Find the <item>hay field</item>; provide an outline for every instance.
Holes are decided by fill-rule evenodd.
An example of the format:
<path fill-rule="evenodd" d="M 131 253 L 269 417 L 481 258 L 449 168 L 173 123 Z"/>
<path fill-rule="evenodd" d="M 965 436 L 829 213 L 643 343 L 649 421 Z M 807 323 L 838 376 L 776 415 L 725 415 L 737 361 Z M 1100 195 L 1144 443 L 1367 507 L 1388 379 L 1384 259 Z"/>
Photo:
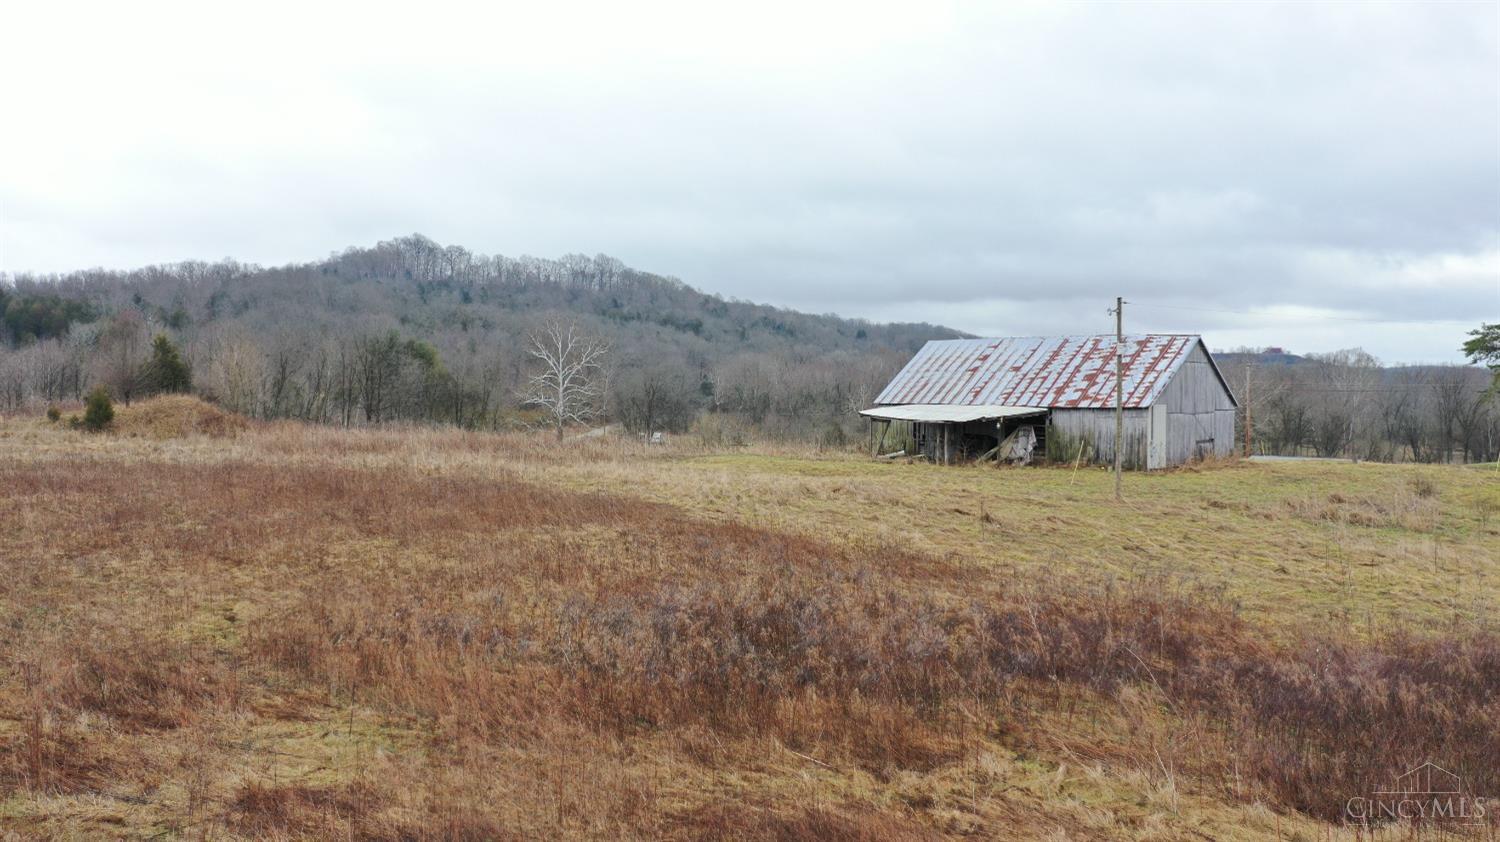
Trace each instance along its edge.
<path fill-rule="evenodd" d="M 1500 477 L 1474 469 L 1351 465 L 1235 465 L 1128 478 L 1126 504 L 1113 503 L 1104 473 L 878 464 L 851 455 L 769 449 L 727 453 L 676 443 L 666 448 L 419 430 L 347 431 L 291 425 L 180 427 L 153 417 L 146 435 L 77 433 L 28 418 L 0 422 L 0 837 L 453 839 L 534 838 L 906 839 L 911 838 L 1196 839 L 1355 838 L 1336 822 L 1345 802 L 1426 758 L 1461 773 L 1477 792 L 1500 792 L 1500 648 L 1493 623 L 1500 590 Z"/>

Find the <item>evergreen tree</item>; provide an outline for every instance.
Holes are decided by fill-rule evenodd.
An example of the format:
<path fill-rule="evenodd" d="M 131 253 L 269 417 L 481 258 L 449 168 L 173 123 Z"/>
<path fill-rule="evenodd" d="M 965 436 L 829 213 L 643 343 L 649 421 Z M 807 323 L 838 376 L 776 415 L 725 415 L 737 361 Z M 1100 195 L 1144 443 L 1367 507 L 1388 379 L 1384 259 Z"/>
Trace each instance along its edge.
<path fill-rule="evenodd" d="M 158 334 L 153 342 L 151 359 L 147 363 L 143 378 L 151 391 L 171 393 L 184 393 L 191 390 L 191 370 L 182 358 L 178 349 L 165 334 Z"/>
<path fill-rule="evenodd" d="M 86 406 L 83 422 L 84 429 L 94 432 L 102 431 L 113 421 L 114 415 L 113 405 L 108 390 L 102 385 L 94 388 L 87 397 Z"/>
<path fill-rule="evenodd" d="M 1493 374 L 1493 379 L 1490 389 L 1490 396 L 1500 393 L 1500 323 L 1485 324 L 1469 333 L 1472 338 L 1464 343 L 1462 350 L 1472 363 L 1488 366 Z"/>

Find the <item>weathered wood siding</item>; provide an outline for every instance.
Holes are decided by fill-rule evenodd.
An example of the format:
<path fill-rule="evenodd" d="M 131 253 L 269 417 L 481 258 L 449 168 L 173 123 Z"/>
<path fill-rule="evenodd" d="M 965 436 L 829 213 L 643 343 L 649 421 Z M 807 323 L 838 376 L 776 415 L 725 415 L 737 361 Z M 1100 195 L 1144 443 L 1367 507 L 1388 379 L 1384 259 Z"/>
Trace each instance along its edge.
<path fill-rule="evenodd" d="M 1177 465 L 1204 456 L 1226 456 L 1234 451 L 1235 409 L 1233 399 L 1216 373 L 1201 343 L 1191 353 L 1171 379 L 1157 400 L 1167 411 L 1166 464 Z"/>
<path fill-rule="evenodd" d="M 1165 437 L 1161 465 L 1148 465 L 1152 428 L 1149 408 L 1124 410 L 1124 467 L 1136 469 L 1177 465 L 1208 455 L 1226 456 L 1234 452 L 1235 406 L 1231 396 L 1217 375 L 1203 347 L 1198 345 L 1175 373 L 1153 405 L 1166 409 Z M 1113 464 L 1114 411 L 1110 409 L 1060 409 L 1052 411 L 1048 455 L 1054 461 L 1067 461 L 1077 458 L 1079 442 L 1084 442 L 1084 460 L 1102 464 Z"/>
<path fill-rule="evenodd" d="M 1052 412 L 1050 429 L 1048 433 L 1048 456 L 1057 461 L 1070 461 L 1077 458 L 1078 449 L 1082 444 L 1084 461 L 1112 464 L 1114 457 L 1115 414 L 1113 409 L 1057 409 Z M 1147 452 L 1150 430 L 1149 409 L 1126 409 L 1124 413 L 1124 442 L 1123 463 L 1126 468 L 1143 469 L 1147 466 Z"/>

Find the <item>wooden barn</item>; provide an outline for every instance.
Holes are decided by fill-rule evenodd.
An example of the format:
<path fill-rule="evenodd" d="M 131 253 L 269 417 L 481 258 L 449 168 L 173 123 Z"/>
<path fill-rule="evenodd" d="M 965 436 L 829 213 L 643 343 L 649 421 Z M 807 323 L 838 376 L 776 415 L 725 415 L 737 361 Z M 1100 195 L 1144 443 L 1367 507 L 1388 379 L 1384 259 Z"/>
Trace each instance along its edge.
<path fill-rule="evenodd" d="M 1114 455 L 1117 344 L 1115 335 L 993 338 L 929 341 L 862 414 L 873 421 L 872 442 L 884 439 L 898 422 L 909 446 L 939 463 L 988 458 L 1022 463 L 1043 456 L 1053 461 L 1112 463 Z M 1234 451 L 1236 399 L 1199 335 L 1149 334 L 1126 336 L 1123 343 L 1123 462 L 1126 467 L 1153 469 L 1177 465 L 1209 456 L 1226 456 Z"/>

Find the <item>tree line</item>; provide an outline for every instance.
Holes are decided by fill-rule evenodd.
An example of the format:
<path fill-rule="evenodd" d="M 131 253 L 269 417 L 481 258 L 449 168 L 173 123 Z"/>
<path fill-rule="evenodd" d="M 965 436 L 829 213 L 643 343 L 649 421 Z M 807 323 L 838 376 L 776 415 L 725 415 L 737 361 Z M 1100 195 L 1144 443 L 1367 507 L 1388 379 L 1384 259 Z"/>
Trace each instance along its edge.
<path fill-rule="evenodd" d="M 288 330 L 264 339 L 239 328 L 182 335 L 130 308 L 58 336 L 0 348 L 0 409 L 16 411 L 81 401 L 91 388 L 103 385 L 114 400 L 126 403 L 163 392 L 194 392 L 244 416 L 358 427 L 395 422 L 447 424 L 474 429 L 505 429 L 540 425 L 556 429 L 587 422 L 615 422 L 641 434 L 687 431 L 704 414 L 722 415 L 741 431 L 781 437 L 813 437 L 839 445 L 855 432 L 857 416 L 905 359 L 889 349 L 864 356 L 847 352 L 749 352 L 712 363 L 621 349 L 564 316 L 543 317 L 521 333 L 518 346 L 481 349 L 452 365 L 432 343 L 389 329 L 348 329 L 318 336 Z"/>
<path fill-rule="evenodd" d="M 172 264 L 127 272 L 91 270 L 56 276 L 0 277 L 0 410 L 78 402 L 96 384 L 124 403 L 161 389 L 148 365 L 159 340 L 176 348 L 191 377 L 191 390 L 249 417 L 295 419 L 348 426 L 397 422 L 451 424 L 480 430 L 546 424 L 550 412 L 532 388 L 546 368 L 534 341 L 552 326 L 566 325 L 608 351 L 597 357 L 589 420 L 618 422 L 635 432 L 684 432 L 702 415 L 715 416 L 714 435 L 789 435 L 843 441 L 859 423 L 849 410 L 867 400 L 925 340 L 959 335 L 931 325 L 886 325 L 802 313 L 702 294 L 674 279 L 633 271 L 613 258 L 572 256 L 554 260 L 478 256 L 415 235 L 306 264 L 267 268 L 233 262 Z"/>
<path fill-rule="evenodd" d="M 1257 364 L 1258 352 L 1244 348 L 1222 356 L 1221 369 L 1242 403 L 1239 428 L 1242 444 L 1248 418 L 1252 450 L 1262 454 L 1351 458 L 1375 461 L 1486 462 L 1500 459 L 1500 403 L 1495 386 L 1500 375 L 1500 325 L 1486 325 L 1472 332 L 1463 347 L 1473 362 L 1491 366 L 1493 373 L 1480 367 L 1455 365 L 1383 367 L 1377 359 L 1358 349 L 1310 355 L 1292 364 Z"/>
<path fill-rule="evenodd" d="M 179 263 L 130 271 L 88 270 L 60 275 L 0 275 L 0 410 L 16 411 L 79 401 L 96 385 L 125 403 L 159 391 L 193 391 L 247 417 L 355 426 L 403 422 L 490 429 L 614 422 L 642 435 L 689 430 L 732 443 L 749 435 L 811 439 L 838 446 L 861 432 L 858 414 L 923 343 L 961 334 L 926 324 L 882 324 L 803 313 L 704 294 L 674 279 L 633 270 L 612 257 L 571 255 L 557 260 L 478 255 L 416 235 L 331 255 L 327 260 L 267 268 L 232 261 Z M 1495 459 L 1500 448 L 1500 411 L 1483 369 L 1471 367 L 1386 367 L 1360 350 L 1307 357 L 1293 365 L 1257 364 L 1255 353 L 1228 353 L 1220 366 L 1246 408 L 1256 452 L 1449 462 Z M 1473 361 L 1496 363 L 1482 352 L 1500 328 L 1487 325 L 1471 337 Z M 568 337 L 586 359 L 579 373 L 566 369 Z"/>

